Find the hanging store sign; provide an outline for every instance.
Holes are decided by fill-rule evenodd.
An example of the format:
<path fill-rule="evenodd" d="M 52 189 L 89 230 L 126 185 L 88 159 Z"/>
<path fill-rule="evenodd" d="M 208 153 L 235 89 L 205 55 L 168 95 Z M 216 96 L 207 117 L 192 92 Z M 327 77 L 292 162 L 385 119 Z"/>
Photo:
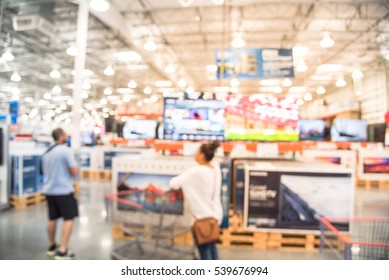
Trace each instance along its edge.
<path fill-rule="evenodd" d="M 11 125 L 16 125 L 17 123 L 18 114 L 19 106 L 19 102 L 15 101 L 13 101 L 9 103 L 9 111 L 11 119 Z"/>
<path fill-rule="evenodd" d="M 216 51 L 217 79 L 228 79 L 232 78 L 245 79 L 256 79 L 279 78 L 294 78 L 293 57 L 292 49 L 226 49 L 222 50 L 220 49 Z"/>

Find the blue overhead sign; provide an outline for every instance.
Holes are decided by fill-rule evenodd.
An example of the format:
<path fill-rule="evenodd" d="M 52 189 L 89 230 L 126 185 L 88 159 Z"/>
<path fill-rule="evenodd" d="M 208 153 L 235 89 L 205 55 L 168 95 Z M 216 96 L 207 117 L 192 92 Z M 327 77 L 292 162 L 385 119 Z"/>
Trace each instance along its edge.
<path fill-rule="evenodd" d="M 17 123 L 18 114 L 19 106 L 19 102 L 15 101 L 13 101 L 9 103 L 9 111 L 11 119 L 11 125 L 16 125 Z"/>
<path fill-rule="evenodd" d="M 256 79 L 279 78 L 294 78 L 293 57 L 293 53 L 292 49 L 220 49 L 216 51 L 217 79 L 229 79 L 233 78 L 244 79 Z"/>

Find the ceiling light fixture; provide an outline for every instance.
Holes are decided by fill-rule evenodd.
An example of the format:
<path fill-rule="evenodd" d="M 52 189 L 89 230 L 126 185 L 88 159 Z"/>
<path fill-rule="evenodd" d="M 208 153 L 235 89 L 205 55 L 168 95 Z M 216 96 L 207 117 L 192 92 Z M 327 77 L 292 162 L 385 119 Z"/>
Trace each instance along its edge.
<path fill-rule="evenodd" d="M 55 94 L 60 94 L 62 91 L 61 87 L 59 85 L 55 85 L 52 89 L 52 92 Z"/>
<path fill-rule="evenodd" d="M 104 74 L 107 76 L 114 76 L 115 72 L 115 71 L 112 65 L 108 65 L 104 70 Z"/>
<path fill-rule="evenodd" d="M 230 91 L 232 94 L 236 94 L 239 93 L 239 88 L 237 87 L 232 87 L 231 86 Z"/>
<path fill-rule="evenodd" d="M 307 101 L 311 101 L 313 98 L 312 94 L 309 92 L 304 95 L 304 100 Z"/>
<path fill-rule="evenodd" d="M 94 11 L 101 12 L 105 12 L 109 10 L 110 6 L 109 2 L 106 0 L 91 0 L 90 2 L 90 6 Z"/>
<path fill-rule="evenodd" d="M 143 91 L 143 93 L 148 95 L 152 93 L 152 89 L 150 87 L 146 86 Z"/>
<path fill-rule="evenodd" d="M 331 37 L 329 32 L 324 32 L 323 35 L 323 37 L 321 41 L 320 42 L 320 47 L 323 48 L 329 48 L 333 47 L 335 43 L 333 39 Z"/>
<path fill-rule="evenodd" d="M 173 64 L 169 64 L 164 68 L 166 69 L 164 69 L 167 74 L 171 74 L 175 73 L 176 69 L 174 65 Z"/>
<path fill-rule="evenodd" d="M 194 92 L 194 88 L 192 86 L 188 86 L 186 89 L 186 93 L 191 94 L 195 93 Z"/>
<path fill-rule="evenodd" d="M 6 50 L 2 55 L 2 57 L 1 55 L 2 60 L 6 61 L 10 61 L 14 60 L 14 56 L 10 50 Z"/>
<path fill-rule="evenodd" d="M 104 89 L 104 94 L 107 95 L 112 95 L 113 92 L 111 88 L 107 87 Z"/>
<path fill-rule="evenodd" d="M 338 78 L 336 82 L 336 86 L 339 87 L 343 87 L 347 85 L 347 83 L 344 78 L 343 76 L 342 76 Z"/>
<path fill-rule="evenodd" d="M 240 81 L 238 79 L 234 78 L 230 81 L 230 86 L 233 87 L 238 87 L 240 85 Z"/>
<path fill-rule="evenodd" d="M 137 87 L 137 83 L 133 80 L 132 80 L 128 83 L 128 87 L 132 89 L 138 88 Z"/>
<path fill-rule="evenodd" d="M 77 56 L 78 54 L 78 49 L 73 45 L 72 45 L 68 47 L 66 51 L 66 53 L 70 56 Z"/>
<path fill-rule="evenodd" d="M 304 105 L 304 103 L 305 103 L 303 99 L 298 99 L 296 103 L 299 107 L 300 106 Z"/>
<path fill-rule="evenodd" d="M 142 57 L 135 51 L 121 51 L 123 52 L 118 52 L 114 54 L 115 58 L 116 58 L 120 61 L 127 62 L 138 62 L 142 60 Z"/>
<path fill-rule="evenodd" d="M 157 47 L 154 41 L 153 37 L 150 36 L 144 45 L 144 49 L 147 51 L 156 51 Z"/>
<path fill-rule="evenodd" d="M 102 105 L 106 105 L 108 103 L 107 99 L 103 98 L 101 99 L 100 99 L 99 103 Z"/>
<path fill-rule="evenodd" d="M 89 80 L 85 80 L 82 86 L 82 89 L 86 90 L 90 90 L 92 88 L 91 84 Z"/>
<path fill-rule="evenodd" d="M 43 96 L 43 98 L 47 100 L 51 100 L 52 96 L 50 93 L 46 92 Z"/>
<path fill-rule="evenodd" d="M 21 81 L 21 77 L 18 72 L 14 71 L 16 72 L 12 72 L 14 73 L 12 74 L 10 80 L 11 78 L 11 81 L 15 82 L 19 82 Z"/>
<path fill-rule="evenodd" d="M 51 74 L 49 74 L 51 78 L 56 79 L 57 79 L 61 78 L 61 74 L 57 69 L 53 69 L 50 73 Z"/>
<path fill-rule="evenodd" d="M 184 7 L 188 7 L 195 1 L 193 0 L 178 0 L 180 4 Z"/>
<path fill-rule="evenodd" d="M 217 66 L 215 65 L 207 65 L 206 68 L 207 72 L 217 72 Z"/>
<path fill-rule="evenodd" d="M 235 48 L 242 48 L 244 47 L 246 43 L 244 39 L 243 38 L 241 33 L 236 33 L 234 36 L 234 38 L 232 42 L 231 43 L 232 47 Z"/>
<path fill-rule="evenodd" d="M 282 86 L 285 87 L 289 87 L 293 85 L 291 84 L 293 84 L 291 80 L 287 78 L 288 79 L 284 79 L 282 82 Z"/>
<path fill-rule="evenodd" d="M 126 102 L 130 102 L 132 98 L 133 97 L 129 94 L 125 94 L 123 97 L 123 101 Z"/>
<path fill-rule="evenodd" d="M 282 87 L 278 86 L 279 87 L 275 87 L 273 91 L 275 94 L 283 93 L 281 92 L 283 91 Z"/>
<path fill-rule="evenodd" d="M 272 79 L 266 79 L 262 80 L 258 83 L 262 86 L 276 86 L 280 84 L 280 80 Z"/>
<path fill-rule="evenodd" d="M 317 94 L 322 95 L 326 93 L 326 91 L 324 87 L 323 86 L 319 86 L 316 91 Z"/>
<path fill-rule="evenodd" d="M 296 71 L 302 73 L 302 72 L 306 72 L 308 69 L 308 67 L 304 61 L 302 61 L 297 65 L 296 70 Z"/>
<path fill-rule="evenodd" d="M 156 87 L 172 87 L 173 85 L 173 83 L 169 80 L 158 80 L 160 81 L 156 81 L 155 84 Z"/>
<path fill-rule="evenodd" d="M 185 79 L 180 79 L 177 84 L 179 86 L 177 87 L 183 88 L 187 86 L 187 83 Z"/>
<path fill-rule="evenodd" d="M 358 79 L 362 79 L 364 75 L 363 74 L 360 70 L 356 70 L 352 73 L 352 77 L 354 80 Z"/>

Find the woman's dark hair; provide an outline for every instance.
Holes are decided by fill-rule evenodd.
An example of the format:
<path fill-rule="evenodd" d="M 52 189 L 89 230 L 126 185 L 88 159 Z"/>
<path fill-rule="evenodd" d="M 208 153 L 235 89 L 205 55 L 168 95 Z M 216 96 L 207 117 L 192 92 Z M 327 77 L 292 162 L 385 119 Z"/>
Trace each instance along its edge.
<path fill-rule="evenodd" d="M 200 151 L 204 156 L 206 161 L 209 162 L 214 158 L 216 150 L 220 147 L 220 142 L 216 141 L 213 142 L 200 145 Z"/>

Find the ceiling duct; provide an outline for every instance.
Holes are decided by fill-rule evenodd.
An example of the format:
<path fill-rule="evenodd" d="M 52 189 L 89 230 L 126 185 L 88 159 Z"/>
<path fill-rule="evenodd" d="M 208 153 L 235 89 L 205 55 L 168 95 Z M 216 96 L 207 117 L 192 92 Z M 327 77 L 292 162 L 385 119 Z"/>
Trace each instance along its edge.
<path fill-rule="evenodd" d="M 13 26 L 14 30 L 20 32 L 24 32 L 37 39 L 46 42 L 53 37 L 54 33 L 53 15 L 54 13 L 54 2 L 46 2 L 48 3 L 36 4 L 20 4 L 19 9 L 18 15 L 13 17 Z"/>

